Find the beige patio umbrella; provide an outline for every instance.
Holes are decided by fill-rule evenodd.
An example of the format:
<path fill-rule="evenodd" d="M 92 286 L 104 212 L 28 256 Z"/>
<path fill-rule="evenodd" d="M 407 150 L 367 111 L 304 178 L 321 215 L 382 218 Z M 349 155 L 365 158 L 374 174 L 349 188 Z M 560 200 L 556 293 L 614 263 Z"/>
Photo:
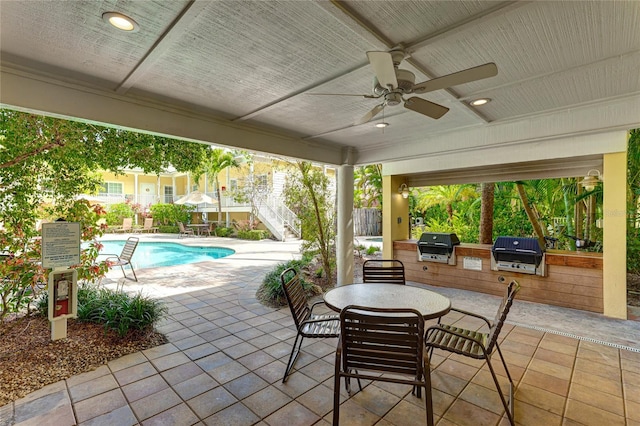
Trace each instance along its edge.
<path fill-rule="evenodd" d="M 175 201 L 175 204 L 186 204 L 197 205 L 205 203 L 210 204 L 217 204 L 217 200 L 216 200 L 205 194 L 201 192 L 196 190 L 182 197 Z"/>

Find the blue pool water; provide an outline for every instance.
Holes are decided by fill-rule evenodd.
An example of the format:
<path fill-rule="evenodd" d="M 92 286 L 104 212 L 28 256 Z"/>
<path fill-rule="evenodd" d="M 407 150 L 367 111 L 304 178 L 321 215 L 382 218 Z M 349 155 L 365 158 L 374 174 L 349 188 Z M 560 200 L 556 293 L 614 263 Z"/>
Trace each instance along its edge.
<path fill-rule="evenodd" d="M 166 242 L 139 242 L 132 258 L 132 262 L 135 269 L 178 265 L 198 262 L 216 259 L 228 256 L 236 252 L 232 249 L 217 247 L 188 246 L 176 243 Z M 103 247 L 100 253 L 120 254 L 125 241 L 112 240 L 114 241 L 102 241 Z"/>

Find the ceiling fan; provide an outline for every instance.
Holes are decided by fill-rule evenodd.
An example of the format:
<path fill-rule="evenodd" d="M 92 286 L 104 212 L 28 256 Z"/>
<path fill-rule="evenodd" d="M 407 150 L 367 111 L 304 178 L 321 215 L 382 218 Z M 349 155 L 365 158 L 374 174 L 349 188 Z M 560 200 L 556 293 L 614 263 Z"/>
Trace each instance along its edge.
<path fill-rule="evenodd" d="M 405 99 L 404 95 L 413 94 L 421 94 L 498 75 L 498 70 L 495 63 L 489 63 L 450 74 L 415 84 L 415 75 L 410 71 L 398 68 L 401 62 L 405 57 L 405 52 L 400 49 L 388 51 L 371 51 L 367 52 L 369 62 L 375 74 L 372 95 L 349 95 L 353 96 L 361 96 L 372 99 L 382 99 L 382 103 L 378 104 L 366 114 L 353 124 L 358 125 L 368 122 L 387 106 L 393 106 L 403 103 L 406 108 L 435 119 L 442 117 L 450 109 L 446 107 L 415 96 Z"/>

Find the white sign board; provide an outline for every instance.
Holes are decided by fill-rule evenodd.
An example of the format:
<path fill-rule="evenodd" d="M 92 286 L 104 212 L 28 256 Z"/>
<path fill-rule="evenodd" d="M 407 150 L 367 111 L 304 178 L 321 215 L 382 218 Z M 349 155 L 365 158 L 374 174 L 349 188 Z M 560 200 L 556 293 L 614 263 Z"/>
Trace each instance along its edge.
<path fill-rule="evenodd" d="M 464 257 L 463 260 L 463 268 L 471 270 L 482 271 L 482 260 L 481 258 L 471 257 Z"/>
<path fill-rule="evenodd" d="M 80 247 L 81 227 L 79 222 L 54 222 L 42 224 L 42 264 L 43 268 L 66 268 L 80 263 Z"/>

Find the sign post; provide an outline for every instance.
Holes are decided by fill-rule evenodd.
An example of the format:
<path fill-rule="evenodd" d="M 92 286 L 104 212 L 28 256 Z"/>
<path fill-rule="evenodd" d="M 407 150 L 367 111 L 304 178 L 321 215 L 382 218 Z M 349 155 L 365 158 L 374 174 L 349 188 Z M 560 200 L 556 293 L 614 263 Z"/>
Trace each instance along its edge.
<path fill-rule="evenodd" d="M 51 340 L 57 340 L 67 338 L 67 318 L 77 318 L 77 270 L 68 269 L 71 265 L 80 264 L 80 240 L 81 230 L 80 223 L 74 222 L 55 222 L 42 224 L 42 268 L 52 268 L 48 282 L 48 317 L 51 323 Z"/>

